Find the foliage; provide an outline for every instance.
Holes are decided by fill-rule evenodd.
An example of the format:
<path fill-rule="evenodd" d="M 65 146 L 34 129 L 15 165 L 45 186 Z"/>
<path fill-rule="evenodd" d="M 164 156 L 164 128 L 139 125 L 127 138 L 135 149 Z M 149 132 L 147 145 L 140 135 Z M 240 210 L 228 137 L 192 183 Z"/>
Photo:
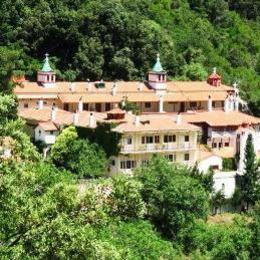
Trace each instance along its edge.
<path fill-rule="evenodd" d="M 126 98 L 123 103 L 122 105 L 121 103 L 121 108 L 126 111 L 132 111 L 132 113 L 136 115 L 140 115 L 140 107 L 135 103 L 128 101 L 128 99 Z"/>
<path fill-rule="evenodd" d="M 213 176 L 213 172 L 214 171 L 210 170 L 206 173 L 200 172 L 198 169 L 197 164 L 195 164 L 193 168 L 188 171 L 190 177 L 197 179 L 201 184 L 204 188 L 204 189 L 210 193 L 214 192 L 213 191 L 213 183 L 214 185 Z"/>
<path fill-rule="evenodd" d="M 103 123 L 98 123 L 97 127 L 93 129 L 89 128 L 79 127 L 76 128 L 78 136 L 81 138 L 88 139 L 91 143 L 95 143 L 102 147 L 106 154 L 107 158 L 118 155 L 118 154 L 120 150 L 119 143 L 121 138 L 121 134 L 113 131 L 111 131 L 115 125 L 111 124 Z"/>
<path fill-rule="evenodd" d="M 215 208 L 215 214 L 219 213 L 218 212 L 218 209 L 220 209 L 220 214 L 221 212 L 221 208 L 223 205 L 225 201 L 225 197 L 222 191 L 219 191 L 213 194 L 211 199 L 213 207 Z"/>
<path fill-rule="evenodd" d="M 147 216 L 164 235 L 174 239 L 179 235 L 181 230 L 186 229 L 193 225 L 196 218 L 206 218 L 208 211 L 208 199 L 206 191 L 199 182 L 188 174 L 189 169 L 178 166 L 171 166 L 166 159 L 158 157 L 154 157 L 147 167 L 140 168 L 135 173 L 138 180 L 139 180 L 143 183 L 143 187 L 141 191 L 144 200 L 147 204 Z"/>
<path fill-rule="evenodd" d="M 182 259 L 177 250 L 174 250 L 170 242 L 162 240 L 157 233 L 153 232 L 153 227 L 148 221 L 140 221 L 126 222 L 119 222 L 111 223 L 106 227 L 100 230 L 99 236 L 104 240 L 108 241 L 115 246 L 118 251 L 123 253 L 121 255 L 122 259 Z"/>
<path fill-rule="evenodd" d="M 118 216 L 110 206 L 119 205 L 119 208 L 130 206 L 138 201 L 133 197 L 135 187 L 139 187 L 134 180 L 121 178 L 113 180 L 111 197 L 107 197 L 105 192 L 100 188 L 102 183 L 90 183 L 85 193 L 80 194 L 75 181 L 70 173 L 63 171 L 48 163 L 20 163 L 8 161 L 0 165 L 1 184 L 0 189 L 0 217 L 1 227 L 0 236 L 1 242 L 0 257 L 4 259 L 62 259 L 66 258 L 73 259 L 123 259 L 140 259 L 147 255 L 154 259 L 161 257 L 168 259 L 179 256 L 177 251 L 173 250 L 170 242 L 165 241 L 155 232 L 149 223 L 138 220 L 138 215 L 130 217 L 137 217 L 130 222 L 124 222 L 119 218 L 127 220 L 127 216 L 133 212 L 118 211 Z M 122 187 L 129 187 L 133 194 L 128 192 L 122 196 Z M 113 212 L 114 219 L 109 218 L 108 212 Z M 125 198 L 128 205 L 122 205 Z M 109 204 L 112 199 L 116 203 Z"/>
<path fill-rule="evenodd" d="M 260 254 L 260 202 L 258 201 L 253 208 L 250 213 L 250 218 L 251 216 L 252 220 L 249 225 L 250 229 L 252 232 L 253 233 L 252 240 L 250 247 L 251 255 L 250 254 L 251 259 L 258 259 Z"/>
<path fill-rule="evenodd" d="M 238 220 L 232 224 L 206 224 L 199 220 L 190 232 L 188 234 L 190 243 L 189 246 L 189 250 L 197 249 L 204 254 L 209 254 L 211 257 L 211 259 L 237 259 L 238 255 L 242 259 L 249 259 L 250 245 L 252 237 L 252 233 L 248 227 L 246 220 Z"/>
<path fill-rule="evenodd" d="M 242 201 L 247 203 L 247 209 L 250 204 L 253 205 L 260 199 L 259 197 L 260 191 L 260 186 L 259 182 L 260 174 L 257 162 L 252 138 L 253 138 L 251 134 L 249 134 L 247 140 L 245 150 L 245 156 L 244 165 L 245 163 L 244 173 L 241 179 L 242 181 L 240 188 L 241 189 Z"/>
<path fill-rule="evenodd" d="M 62 133 L 58 136 L 56 141 L 51 150 L 51 158 L 55 165 L 69 170 L 74 173 L 79 177 L 97 177 L 101 176 L 105 174 L 106 160 L 105 153 L 95 144 L 91 144 L 88 140 L 80 139 L 78 137 L 76 130 L 74 126 L 70 126 L 62 131 Z"/>
<path fill-rule="evenodd" d="M 224 82 L 230 84 L 236 80 L 239 81 L 242 96 L 248 100 L 250 107 L 254 113 L 259 114 L 259 78 L 260 58 L 259 1 L 212 0 L 202 1 L 194 0 L 162 1 L 140 0 L 116 0 L 104 1 L 98 0 L 82 1 L 43 0 L 33 3 L 23 0 L 3 0 L 0 4 L 1 15 L 0 20 L 0 29 L 1 33 L 0 42 L 0 72 L 1 89 L 10 89 L 6 83 L 10 78 L 12 71 L 24 71 L 28 77 L 34 80 L 44 53 L 50 52 L 52 65 L 61 79 L 72 81 L 76 78 L 80 80 L 121 79 L 125 80 L 142 79 L 153 63 L 157 52 L 161 54 L 162 62 L 170 77 L 194 80 L 202 80 L 216 66 Z"/>
<path fill-rule="evenodd" d="M 110 205 L 111 211 L 112 216 L 121 216 L 121 218 L 126 220 L 129 219 L 135 219 L 142 218 L 144 214 L 146 209 L 145 204 L 140 193 L 142 188 L 142 184 L 130 177 L 121 176 L 113 178 L 112 183 L 112 190 L 109 196 L 109 200 L 108 204 Z"/>
<path fill-rule="evenodd" d="M 235 158 L 223 158 L 223 170 L 226 171 L 231 171 L 236 170 L 236 165 Z"/>

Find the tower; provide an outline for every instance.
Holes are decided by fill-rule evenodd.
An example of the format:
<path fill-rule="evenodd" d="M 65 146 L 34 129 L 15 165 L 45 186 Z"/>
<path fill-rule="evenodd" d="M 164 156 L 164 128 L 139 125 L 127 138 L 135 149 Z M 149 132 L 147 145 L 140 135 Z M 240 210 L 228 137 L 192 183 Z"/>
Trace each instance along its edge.
<path fill-rule="evenodd" d="M 212 74 L 208 77 L 207 82 L 209 84 L 216 87 L 219 86 L 220 86 L 221 82 L 221 76 L 217 74 L 216 69 L 217 68 L 213 68 L 213 70 Z"/>
<path fill-rule="evenodd" d="M 158 90 L 166 90 L 167 86 L 166 84 L 167 80 L 167 75 L 166 71 L 163 68 L 160 61 L 160 57 L 158 53 L 157 55 L 157 59 L 155 64 L 153 67 L 152 72 L 151 70 L 148 74 L 148 83 L 153 89 Z"/>
<path fill-rule="evenodd" d="M 37 82 L 43 85 L 43 87 L 52 87 L 55 85 L 56 79 L 56 74 L 52 69 L 50 66 L 49 61 L 49 55 L 47 54 L 45 54 L 46 58 L 45 57 L 44 63 L 42 68 L 37 74 Z"/>

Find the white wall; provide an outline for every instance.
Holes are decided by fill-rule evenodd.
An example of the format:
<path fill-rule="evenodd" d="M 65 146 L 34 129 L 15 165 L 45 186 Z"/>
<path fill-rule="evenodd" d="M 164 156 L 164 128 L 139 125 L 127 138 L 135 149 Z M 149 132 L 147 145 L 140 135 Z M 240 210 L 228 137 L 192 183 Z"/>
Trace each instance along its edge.
<path fill-rule="evenodd" d="M 206 158 L 202 160 L 198 163 L 198 169 L 202 172 L 206 173 L 212 165 L 213 166 L 218 165 L 220 171 L 221 169 L 222 171 L 222 163 L 223 161 L 221 157 L 214 155 L 211 156 Z"/>
<path fill-rule="evenodd" d="M 222 191 L 225 197 L 226 198 L 230 198 L 233 196 L 235 189 L 236 184 L 235 180 L 236 172 L 232 171 L 233 172 L 218 172 L 213 175 L 214 184 L 213 187 L 215 191 L 215 192 Z"/>
<path fill-rule="evenodd" d="M 42 141 L 47 144 L 54 144 L 56 140 L 56 136 L 58 135 L 58 131 L 54 131 L 52 135 L 49 131 L 45 131 L 39 126 L 38 125 L 35 129 L 35 140 L 38 141 Z"/>

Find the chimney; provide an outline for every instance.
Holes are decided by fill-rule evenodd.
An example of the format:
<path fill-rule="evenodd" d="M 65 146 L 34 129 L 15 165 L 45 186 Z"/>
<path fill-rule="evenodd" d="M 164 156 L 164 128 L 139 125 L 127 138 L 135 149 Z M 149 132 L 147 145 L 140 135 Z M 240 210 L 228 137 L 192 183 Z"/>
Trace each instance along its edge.
<path fill-rule="evenodd" d="M 227 96 L 224 102 L 224 111 L 227 112 L 229 111 L 229 97 Z"/>
<path fill-rule="evenodd" d="M 38 109 L 43 109 L 44 104 L 43 100 L 39 100 L 38 103 Z"/>
<path fill-rule="evenodd" d="M 137 126 L 141 125 L 140 124 L 140 116 L 138 115 L 135 116 L 134 124 Z"/>
<path fill-rule="evenodd" d="M 235 101 L 233 96 L 231 96 L 229 100 L 230 107 L 230 111 L 234 111 Z"/>
<path fill-rule="evenodd" d="M 239 111 L 239 102 L 238 97 L 235 97 L 235 102 L 234 100 L 235 104 L 235 111 Z"/>
<path fill-rule="evenodd" d="M 55 121 L 56 119 L 56 109 L 57 111 L 56 107 L 53 106 L 51 112 L 51 121 Z"/>
<path fill-rule="evenodd" d="M 82 97 L 80 97 L 78 104 L 78 111 L 81 112 L 83 111 L 83 104 Z"/>
<path fill-rule="evenodd" d="M 212 110 L 212 99 L 210 95 L 209 94 L 208 101 L 208 111 L 211 112 Z"/>
<path fill-rule="evenodd" d="M 112 95 L 115 96 L 117 91 L 117 88 L 116 83 L 115 83 L 112 88 Z"/>
<path fill-rule="evenodd" d="M 138 91 L 142 91 L 143 89 L 143 83 L 142 82 L 138 82 Z"/>
<path fill-rule="evenodd" d="M 181 119 L 181 115 L 179 112 L 176 117 L 176 124 L 181 124 L 182 118 Z"/>
<path fill-rule="evenodd" d="M 74 113 L 73 116 L 73 124 L 75 125 L 79 124 L 78 123 L 79 116 L 78 113 Z"/>
<path fill-rule="evenodd" d="M 70 90 L 71 92 L 75 92 L 75 83 L 70 83 Z"/>
<path fill-rule="evenodd" d="M 164 104 L 164 100 L 163 95 L 160 95 L 159 100 L 159 113 L 163 113 Z"/>
<path fill-rule="evenodd" d="M 89 126 L 90 128 L 94 128 L 95 126 L 95 121 L 96 121 L 93 113 L 91 111 L 89 118 Z"/>

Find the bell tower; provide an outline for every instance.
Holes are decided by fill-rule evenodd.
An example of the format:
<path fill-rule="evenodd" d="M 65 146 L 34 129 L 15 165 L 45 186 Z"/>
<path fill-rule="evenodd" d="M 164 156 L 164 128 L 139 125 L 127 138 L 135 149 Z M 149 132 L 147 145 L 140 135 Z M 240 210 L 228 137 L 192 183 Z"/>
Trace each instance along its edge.
<path fill-rule="evenodd" d="M 45 57 L 43 66 L 41 70 L 37 72 L 37 82 L 41 84 L 44 87 L 51 87 L 55 86 L 56 80 L 56 74 L 52 69 L 50 66 L 49 61 L 49 54 L 45 54 L 46 57 Z"/>
<path fill-rule="evenodd" d="M 213 68 L 213 70 L 212 74 L 208 77 L 207 82 L 209 84 L 213 86 L 217 87 L 221 85 L 221 76 L 217 74 L 216 69 L 217 68 Z"/>
<path fill-rule="evenodd" d="M 148 83 L 150 86 L 151 87 L 156 90 L 166 90 L 167 86 L 166 84 L 167 80 L 167 74 L 165 70 L 163 68 L 160 61 L 160 56 L 161 55 L 157 54 L 157 59 L 155 65 L 154 65 L 152 70 L 148 73 Z"/>

